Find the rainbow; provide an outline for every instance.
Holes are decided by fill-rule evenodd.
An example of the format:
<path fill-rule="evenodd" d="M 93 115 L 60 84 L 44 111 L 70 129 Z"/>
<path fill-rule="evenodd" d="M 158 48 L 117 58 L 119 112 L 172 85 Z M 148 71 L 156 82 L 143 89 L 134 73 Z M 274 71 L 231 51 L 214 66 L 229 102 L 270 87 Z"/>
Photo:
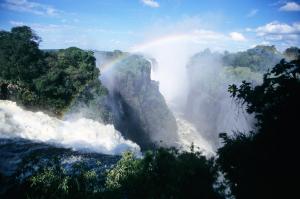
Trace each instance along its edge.
<path fill-rule="evenodd" d="M 111 60 L 98 67 L 102 70 L 99 71 L 103 74 L 110 71 L 113 68 L 119 63 L 120 63 L 128 57 L 130 56 L 130 53 L 142 53 L 146 50 L 153 47 L 163 44 L 172 42 L 181 41 L 186 41 L 190 40 L 192 36 L 189 34 L 173 34 L 175 35 L 170 35 L 161 37 L 153 40 L 142 43 L 129 48 L 128 53 L 122 53 L 121 55 L 117 56 Z M 77 97 L 74 97 L 71 102 L 69 106 L 64 110 L 62 114 L 63 119 L 67 112 L 68 113 L 70 107 Z"/>
<path fill-rule="evenodd" d="M 193 39 L 191 38 L 193 38 L 191 34 L 172 34 L 174 35 L 169 35 L 157 38 L 157 39 L 152 40 L 130 47 L 128 50 L 129 53 L 142 53 L 146 50 L 153 47 L 163 44 L 172 42 L 181 41 L 188 41 Z M 116 65 L 121 62 L 129 56 L 129 54 L 125 53 L 121 55 L 120 55 L 108 62 L 103 64 L 101 67 L 101 72 L 103 73 L 112 68 Z"/>
<path fill-rule="evenodd" d="M 107 72 L 110 69 L 114 67 L 112 66 L 114 66 L 121 62 L 129 56 L 127 53 L 123 53 L 122 55 L 117 56 L 113 59 L 107 62 L 100 66 L 99 67 L 101 71 L 99 72 L 103 73 Z"/>
<path fill-rule="evenodd" d="M 135 53 L 140 52 L 142 52 L 147 49 L 153 47 L 166 43 L 174 42 L 179 41 L 187 41 L 192 39 L 192 36 L 189 34 L 172 34 L 174 35 L 169 35 L 157 38 L 158 39 L 151 40 L 147 42 L 142 43 L 132 47 L 129 50 L 129 52 Z"/>

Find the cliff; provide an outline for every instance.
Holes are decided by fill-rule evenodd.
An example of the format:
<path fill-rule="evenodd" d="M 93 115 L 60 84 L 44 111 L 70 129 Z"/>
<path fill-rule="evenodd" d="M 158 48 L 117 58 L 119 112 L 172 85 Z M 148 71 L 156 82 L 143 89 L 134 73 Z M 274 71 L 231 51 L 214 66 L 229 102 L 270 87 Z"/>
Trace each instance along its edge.
<path fill-rule="evenodd" d="M 151 73 L 151 63 L 139 55 L 131 55 L 127 54 L 108 71 L 102 73 L 101 80 L 108 89 L 110 94 L 111 107 L 114 125 L 126 137 L 138 143 L 143 148 L 151 148 L 156 145 L 164 146 L 167 145 L 174 145 L 177 141 L 177 127 L 175 118 L 169 109 L 163 97 L 159 91 L 158 82 L 152 81 L 150 77 Z"/>

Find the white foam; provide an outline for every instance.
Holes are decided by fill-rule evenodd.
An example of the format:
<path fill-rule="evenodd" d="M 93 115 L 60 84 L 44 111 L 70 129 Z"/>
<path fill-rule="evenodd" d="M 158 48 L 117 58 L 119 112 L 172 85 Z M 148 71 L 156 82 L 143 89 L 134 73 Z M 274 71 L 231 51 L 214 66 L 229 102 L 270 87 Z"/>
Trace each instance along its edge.
<path fill-rule="evenodd" d="M 195 151 L 199 151 L 203 152 L 204 155 L 210 156 L 215 155 L 215 153 L 213 149 L 211 144 L 197 131 L 193 124 L 185 120 L 181 117 L 177 115 L 176 114 L 176 119 L 178 127 L 179 144 L 184 150 L 188 150 L 191 146 L 191 144 L 193 144 L 195 148 L 194 149 Z"/>
<path fill-rule="evenodd" d="M 10 101 L 0 100 L 0 138 L 21 138 L 48 143 L 77 150 L 81 150 L 106 154 L 120 154 L 126 151 L 132 151 L 139 154 L 140 147 L 136 144 L 129 140 L 124 139 L 120 133 L 110 124 L 106 125 L 90 119 L 82 118 L 74 120 L 61 120 L 50 116 L 41 112 L 36 112 L 26 111 L 16 105 L 16 103 Z"/>

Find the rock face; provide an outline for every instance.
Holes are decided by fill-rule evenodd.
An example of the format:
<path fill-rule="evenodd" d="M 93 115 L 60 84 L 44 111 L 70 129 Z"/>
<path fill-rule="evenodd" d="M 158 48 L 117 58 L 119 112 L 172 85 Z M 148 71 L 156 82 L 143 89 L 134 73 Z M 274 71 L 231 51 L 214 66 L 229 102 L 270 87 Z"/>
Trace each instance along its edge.
<path fill-rule="evenodd" d="M 137 143 L 143 148 L 150 148 L 156 145 L 161 145 L 168 146 L 173 145 L 178 141 L 177 132 L 177 127 L 175 118 L 167 106 L 163 97 L 159 91 L 158 82 L 152 81 L 150 77 L 151 73 L 151 63 L 139 55 L 133 55 L 125 54 L 108 72 L 102 72 L 101 80 L 108 89 L 109 91 L 112 104 L 111 105 L 114 125 L 123 135 Z"/>

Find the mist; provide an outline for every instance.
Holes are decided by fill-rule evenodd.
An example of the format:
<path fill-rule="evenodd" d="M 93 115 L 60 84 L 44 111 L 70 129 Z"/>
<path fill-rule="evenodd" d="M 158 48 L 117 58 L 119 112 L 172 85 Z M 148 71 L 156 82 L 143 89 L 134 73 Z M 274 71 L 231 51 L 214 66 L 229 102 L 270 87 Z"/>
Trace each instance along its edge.
<path fill-rule="evenodd" d="M 190 139 L 190 145 L 192 142 L 205 143 L 209 143 L 209 148 L 215 149 L 220 145 L 218 135 L 219 133 L 224 132 L 231 133 L 235 131 L 247 132 L 252 128 L 253 116 L 247 114 L 244 108 L 237 105 L 235 101 L 230 96 L 227 90 L 229 85 L 233 83 L 239 84 L 241 80 L 232 76 L 227 76 L 222 60 L 223 51 L 219 47 L 221 46 L 226 47 L 226 39 L 222 42 L 219 38 L 210 37 L 203 32 L 199 31 L 195 31 L 185 34 L 179 34 L 163 36 L 133 47 L 130 52 L 137 53 L 141 53 L 146 57 L 155 59 L 155 65 L 152 69 L 151 74 L 151 78 L 159 83 L 159 90 L 163 95 L 169 107 L 177 119 L 177 125 L 185 124 L 196 130 L 193 133 L 201 136 L 201 141 L 195 141 L 195 139 Z M 217 49 L 214 53 L 206 48 Z M 178 132 L 179 136 L 185 132 Z M 204 144 L 199 144 L 200 149 Z M 219 40 L 218 44 L 214 43 Z"/>
<path fill-rule="evenodd" d="M 231 97 L 229 92 L 227 91 L 230 84 L 235 84 L 239 85 L 241 81 L 239 77 L 229 75 L 226 70 L 227 68 L 223 65 L 221 53 L 212 52 L 207 49 L 192 57 L 187 65 L 187 72 L 189 79 L 190 85 L 188 89 L 189 92 L 187 97 L 185 109 L 181 110 L 187 119 L 193 123 L 201 134 L 211 142 L 215 147 L 219 147 L 219 141 L 218 134 L 224 132 L 231 134 L 234 132 L 249 132 L 253 125 L 253 116 L 248 114 L 245 110 L 245 106 L 239 104 Z"/>

